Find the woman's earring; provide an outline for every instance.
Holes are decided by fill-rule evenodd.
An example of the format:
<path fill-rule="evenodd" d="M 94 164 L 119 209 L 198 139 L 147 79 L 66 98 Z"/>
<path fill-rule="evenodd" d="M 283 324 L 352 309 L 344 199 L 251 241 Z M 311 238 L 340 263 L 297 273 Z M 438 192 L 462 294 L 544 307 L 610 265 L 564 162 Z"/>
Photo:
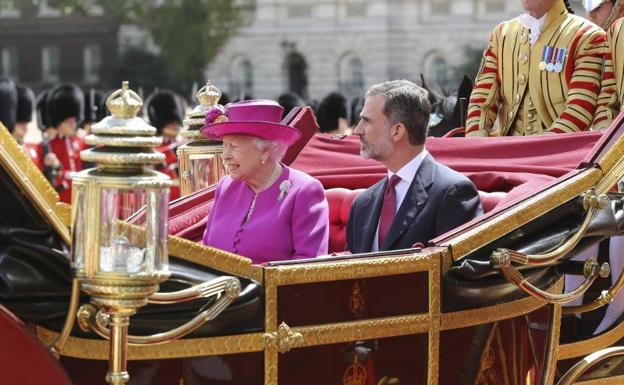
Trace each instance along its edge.
<path fill-rule="evenodd" d="M 265 164 L 266 162 L 265 158 L 264 160 L 263 158 L 261 161 L 262 164 Z"/>

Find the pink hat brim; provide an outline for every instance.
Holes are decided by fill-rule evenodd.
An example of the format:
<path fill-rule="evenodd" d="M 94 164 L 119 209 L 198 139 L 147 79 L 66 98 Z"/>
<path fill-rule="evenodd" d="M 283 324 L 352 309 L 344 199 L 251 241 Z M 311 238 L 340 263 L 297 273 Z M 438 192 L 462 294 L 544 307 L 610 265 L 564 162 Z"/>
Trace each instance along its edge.
<path fill-rule="evenodd" d="M 301 133 L 296 128 L 289 126 L 276 123 L 249 121 L 247 122 L 225 122 L 212 124 L 201 129 L 200 132 L 208 139 L 220 139 L 226 135 L 248 135 L 272 141 L 280 142 L 290 146 L 300 139 Z"/>

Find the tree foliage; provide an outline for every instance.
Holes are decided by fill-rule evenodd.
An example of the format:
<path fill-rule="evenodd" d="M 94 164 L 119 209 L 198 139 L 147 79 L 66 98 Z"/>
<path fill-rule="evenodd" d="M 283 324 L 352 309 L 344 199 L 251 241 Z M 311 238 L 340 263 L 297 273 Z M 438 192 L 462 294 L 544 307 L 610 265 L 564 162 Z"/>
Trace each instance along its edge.
<path fill-rule="evenodd" d="M 187 88 L 195 82 L 203 80 L 203 70 L 227 40 L 242 25 L 243 15 L 251 6 L 242 6 L 235 0 L 165 0 L 161 1 L 147 0 L 48 0 L 48 4 L 66 13 L 85 12 L 95 3 L 103 8 L 106 12 L 118 18 L 121 23 L 138 25 L 151 33 L 155 43 L 159 46 L 166 65 L 168 76 L 180 83 L 178 88 Z"/>

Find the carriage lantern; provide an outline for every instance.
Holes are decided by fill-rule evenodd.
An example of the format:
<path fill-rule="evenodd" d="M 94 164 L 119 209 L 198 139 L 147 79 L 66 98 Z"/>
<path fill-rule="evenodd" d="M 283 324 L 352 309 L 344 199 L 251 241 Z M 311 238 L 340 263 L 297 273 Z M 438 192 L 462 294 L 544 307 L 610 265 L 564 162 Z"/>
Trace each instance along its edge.
<path fill-rule="evenodd" d="M 164 174 L 145 168 L 146 164 L 161 163 L 165 157 L 151 148 L 160 145 L 161 139 L 154 136 L 157 130 L 136 116 L 143 104 L 141 98 L 128 88 L 128 82 L 123 82 L 122 87 L 108 97 L 106 104 L 112 116 L 107 117 L 92 127 L 93 134 L 87 136 L 86 143 L 94 147 L 81 153 L 82 161 L 97 163 L 96 167 L 82 171 L 74 177 L 72 188 L 72 266 L 82 289 L 91 296 L 90 300 L 107 318 L 106 322 L 110 329 L 110 346 L 109 369 L 105 379 L 112 384 L 125 384 L 129 378 L 126 368 L 126 343 L 129 318 L 138 308 L 147 304 L 148 297 L 158 291 L 159 284 L 169 276 L 167 241 L 167 211 L 170 181 Z M 128 220 L 143 205 L 145 209 L 144 231 L 136 231 Z"/>
<path fill-rule="evenodd" d="M 209 82 L 197 92 L 196 97 L 200 104 L 187 114 L 181 135 L 191 142 L 179 147 L 177 152 L 180 170 L 180 188 L 181 196 L 185 196 L 202 189 L 215 185 L 226 174 L 221 157 L 223 150 L 222 142 L 209 140 L 202 136 L 200 129 L 204 126 L 205 116 L 208 111 L 217 105 L 221 95 L 221 91 Z"/>

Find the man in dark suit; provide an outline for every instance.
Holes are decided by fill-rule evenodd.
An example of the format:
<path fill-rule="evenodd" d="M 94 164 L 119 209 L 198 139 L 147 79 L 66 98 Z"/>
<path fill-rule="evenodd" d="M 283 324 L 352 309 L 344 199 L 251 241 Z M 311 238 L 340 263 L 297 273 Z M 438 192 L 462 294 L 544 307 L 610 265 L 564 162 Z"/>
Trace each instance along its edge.
<path fill-rule="evenodd" d="M 362 157 L 379 161 L 388 167 L 388 176 L 358 196 L 352 205 L 347 226 L 348 249 L 354 253 L 412 248 L 417 242 L 426 245 L 428 241 L 482 214 L 482 210 L 477 190 L 470 180 L 436 161 L 425 149 L 428 123 L 431 110 L 427 91 L 408 80 L 395 80 L 374 85 L 367 93 L 360 121 L 353 134 L 360 136 Z"/>

